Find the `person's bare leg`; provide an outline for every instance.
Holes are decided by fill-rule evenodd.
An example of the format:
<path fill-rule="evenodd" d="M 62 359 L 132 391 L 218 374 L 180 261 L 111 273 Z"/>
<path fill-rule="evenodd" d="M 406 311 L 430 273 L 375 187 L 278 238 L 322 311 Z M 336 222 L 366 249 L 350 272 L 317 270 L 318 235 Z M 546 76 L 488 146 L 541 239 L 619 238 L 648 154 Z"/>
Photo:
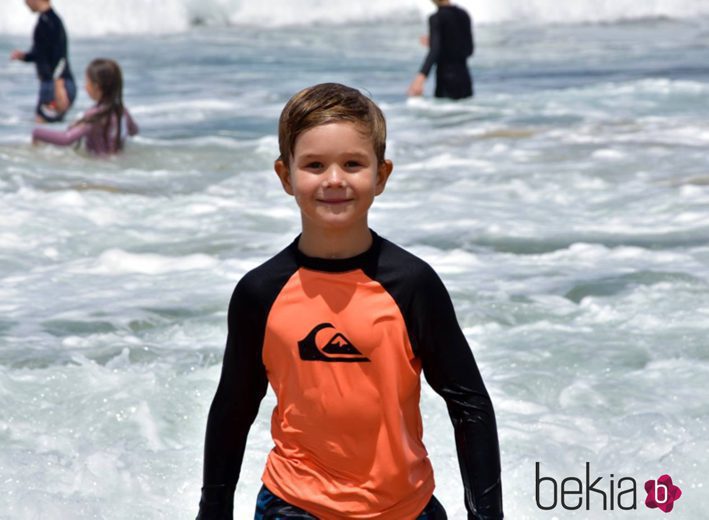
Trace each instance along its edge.
<path fill-rule="evenodd" d="M 70 103 L 64 81 L 62 78 L 54 79 L 54 99 L 57 112 L 62 113 L 67 111 Z"/>

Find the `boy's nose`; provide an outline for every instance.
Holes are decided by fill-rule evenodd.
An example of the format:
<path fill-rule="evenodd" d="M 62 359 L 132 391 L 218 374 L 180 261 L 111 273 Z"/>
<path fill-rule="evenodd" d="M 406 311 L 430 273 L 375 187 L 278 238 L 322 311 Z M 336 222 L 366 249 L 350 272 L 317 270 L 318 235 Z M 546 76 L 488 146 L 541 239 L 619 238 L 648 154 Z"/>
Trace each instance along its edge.
<path fill-rule="evenodd" d="M 346 183 L 345 184 L 344 172 L 336 165 L 329 168 L 326 174 L 324 183 L 326 187 L 345 187 Z"/>

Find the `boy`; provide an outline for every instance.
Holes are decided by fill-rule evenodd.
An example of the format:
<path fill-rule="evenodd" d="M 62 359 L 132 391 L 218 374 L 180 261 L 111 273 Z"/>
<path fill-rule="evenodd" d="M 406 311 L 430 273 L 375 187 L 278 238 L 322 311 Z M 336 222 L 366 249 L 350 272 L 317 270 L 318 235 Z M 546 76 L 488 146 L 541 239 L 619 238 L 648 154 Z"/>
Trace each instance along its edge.
<path fill-rule="evenodd" d="M 419 96 L 423 94 L 425 82 L 434 64 L 436 65 L 436 78 L 435 97 L 441 98 L 460 99 L 473 96 L 472 78 L 467 66 L 467 58 L 474 53 L 474 43 L 471 18 L 465 10 L 457 6 L 451 5 L 449 0 L 432 0 L 439 8 L 429 19 L 429 38 L 422 37 L 422 42 L 429 46 L 429 51 L 419 72 L 412 82 L 408 90 L 408 96 Z"/>
<path fill-rule="evenodd" d="M 68 46 L 66 33 L 62 22 L 52 8 L 49 0 L 24 0 L 31 11 L 40 14 L 34 30 L 32 49 L 28 52 L 17 50 L 12 51 L 10 59 L 28 62 L 34 62 L 40 82 L 40 89 L 36 112 L 36 122 L 41 123 L 62 121 L 66 113 L 74 101 L 76 94 L 76 88 L 69 64 L 67 52 Z"/>
<path fill-rule="evenodd" d="M 198 519 L 232 519 L 233 497 L 241 466 L 247 435 L 269 381 L 278 400 L 270 423 L 275 446 L 268 456 L 255 518 L 430 520 L 446 519 L 445 511 L 432 494 L 434 487 L 432 468 L 422 441 L 422 423 L 419 407 L 421 369 L 432 387 L 445 398 L 454 429 L 469 519 L 502 519 L 499 449 L 493 409 L 474 360 L 458 324 L 447 292 L 431 266 L 369 230 L 366 216 L 374 197 L 382 193 L 393 166 L 385 157 L 386 120 L 377 106 L 355 89 L 331 83 L 306 88 L 289 99 L 279 119 L 280 156 L 274 166 L 285 192 L 294 197 L 301 211 L 302 232 L 289 247 L 241 278 L 232 296 L 228 316 L 228 334 L 221 378 L 208 418 L 205 447 L 204 476 Z"/>

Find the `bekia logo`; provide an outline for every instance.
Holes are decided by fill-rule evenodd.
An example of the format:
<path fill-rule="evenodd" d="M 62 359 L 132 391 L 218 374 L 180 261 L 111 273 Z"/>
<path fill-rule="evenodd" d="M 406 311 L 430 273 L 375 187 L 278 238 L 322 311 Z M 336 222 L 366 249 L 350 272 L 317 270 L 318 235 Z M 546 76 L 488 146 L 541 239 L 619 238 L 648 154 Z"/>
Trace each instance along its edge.
<path fill-rule="evenodd" d="M 646 481 L 644 487 L 647 493 L 645 504 L 648 508 L 658 508 L 666 513 L 672 511 L 674 506 L 674 502 L 681 497 L 682 493 L 681 489 L 677 486 L 673 484 L 672 479 L 669 475 L 665 474 L 655 480 L 650 480 Z"/>
<path fill-rule="evenodd" d="M 591 474 L 590 462 L 585 463 L 584 479 L 572 476 L 561 479 L 559 483 L 555 478 L 541 475 L 541 462 L 535 462 L 535 494 L 536 504 L 539 509 L 547 511 L 560 507 L 566 510 L 578 510 L 583 507 L 587 510 L 637 510 L 637 482 L 635 478 L 627 476 L 616 478 L 613 473 L 606 477 Z M 645 481 L 644 489 L 648 493 L 644 504 L 651 509 L 657 508 L 666 513 L 673 510 L 674 502 L 682 496 L 681 489 L 673 483 L 670 475 L 664 474 L 657 479 Z"/>

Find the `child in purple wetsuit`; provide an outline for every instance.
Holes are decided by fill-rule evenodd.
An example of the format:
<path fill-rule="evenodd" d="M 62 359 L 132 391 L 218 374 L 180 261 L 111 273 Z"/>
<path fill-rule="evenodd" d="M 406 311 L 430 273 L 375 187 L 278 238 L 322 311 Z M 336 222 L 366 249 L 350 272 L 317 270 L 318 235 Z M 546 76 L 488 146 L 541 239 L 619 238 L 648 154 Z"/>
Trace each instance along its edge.
<path fill-rule="evenodd" d="M 44 142 L 61 146 L 68 146 L 83 139 L 88 152 L 97 155 L 104 155 L 116 153 L 123 149 L 126 135 L 134 135 L 138 133 L 138 127 L 127 110 L 123 105 L 122 96 L 123 85 L 121 69 L 115 61 L 107 59 L 94 59 L 87 68 L 85 88 L 89 96 L 97 103 L 65 131 L 55 131 L 42 127 L 36 128 L 32 134 L 33 143 Z"/>

